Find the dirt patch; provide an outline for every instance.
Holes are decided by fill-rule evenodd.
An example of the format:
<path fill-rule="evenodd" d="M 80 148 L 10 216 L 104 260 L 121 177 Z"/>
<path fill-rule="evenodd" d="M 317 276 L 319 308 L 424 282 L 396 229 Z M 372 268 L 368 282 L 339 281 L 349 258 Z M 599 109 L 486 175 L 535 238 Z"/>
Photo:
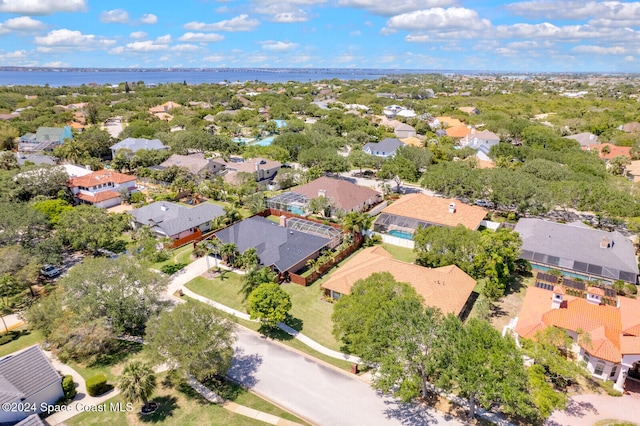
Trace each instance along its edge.
<path fill-rule="evenodd" d="M 510 320 L 518 316 L 524 300 L 528 286 L 533 284 L 534 280 L 532 276 L 515 276 L 512 281 L 503 298 L 494 304 L 491 317 L 490 322 L 498 331 L 502 332 L 503 328 L 508 324 Z"/>

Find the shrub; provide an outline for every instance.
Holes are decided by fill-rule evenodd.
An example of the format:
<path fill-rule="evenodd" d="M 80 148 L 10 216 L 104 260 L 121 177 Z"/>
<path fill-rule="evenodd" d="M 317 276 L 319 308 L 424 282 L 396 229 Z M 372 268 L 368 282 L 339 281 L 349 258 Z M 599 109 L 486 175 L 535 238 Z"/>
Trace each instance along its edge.
<path fill-rule="evenodd" d="M 637 293 L 637 289 L 636 285 L 629 283 L 625 285 L 625 293 L 630 296 L 636 295 Z"/>
<path fill-rule="evenodd" d="M 166 274 L 171 275 L 175 273 L 184 268 L 184 267 L 188 265 L 184 263 L 179 263 L 175 264 L 171 264 L 161 266 L 161 271 Z"/>
<path fill-rule="evenodd" d="M 75 396 L 77 392 L 76 391 L 74 380 L 73 381 L 73 376 L 69 375 L 65 375 L 62 380 L 62 387 L 64 392 L 64 396 L 65 400 L 69 401 L 73 399 Z"/>
<path fill-rule="evenodd" d="M 0 337 L 0 345 L 3 345 L 12 341 L 18 338 L 21 334 L 21 332 L 17 331 L 10 331 L 5 334 L 1 336 Z"/>
<path fill-rule="evenodd" d="M 86 380 L 86 385 L 87 391 L 90 396 L 97 396 L 101 395 L 112 388 L 107 384 L 107 377 L 101 373 L 94 376 L 90 377 Z"/>

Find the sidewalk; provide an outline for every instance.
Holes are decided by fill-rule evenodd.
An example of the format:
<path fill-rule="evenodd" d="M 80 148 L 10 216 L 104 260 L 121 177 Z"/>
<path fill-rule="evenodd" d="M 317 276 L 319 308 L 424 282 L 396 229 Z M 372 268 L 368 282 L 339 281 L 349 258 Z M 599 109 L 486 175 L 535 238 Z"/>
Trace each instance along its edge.
<path fill-rule="evenodd" d="M 16 314 L 8 314 L 10 315 L 3 316 L 4 323 L 0 322 L 0 333 L 4 333 L 5 331 L 9 331 L 18 327 L 19 327 L 25 323 L 21 320 L 21 318 L 20 320 Z M 6 322 L 7 330 L 5 330 L 5 324 Z"/>

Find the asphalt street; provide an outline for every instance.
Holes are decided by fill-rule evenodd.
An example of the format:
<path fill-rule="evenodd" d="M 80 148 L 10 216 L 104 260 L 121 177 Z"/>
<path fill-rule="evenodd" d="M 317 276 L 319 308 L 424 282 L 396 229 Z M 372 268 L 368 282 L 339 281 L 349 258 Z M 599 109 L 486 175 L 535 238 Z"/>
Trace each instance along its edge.
<path fill-rule="evenodd" d="M 431 408 L 412 404 L 400 404 L 389 398 L 383 398 L 366 383 L 357 378 L 336 370 L 242 328 L 237 329 L 237 349 L 229 376 L 260 395 L 317 425 L 323 426 L 428 425 L 447 424 L 462 425 L 462 423 Z"/>

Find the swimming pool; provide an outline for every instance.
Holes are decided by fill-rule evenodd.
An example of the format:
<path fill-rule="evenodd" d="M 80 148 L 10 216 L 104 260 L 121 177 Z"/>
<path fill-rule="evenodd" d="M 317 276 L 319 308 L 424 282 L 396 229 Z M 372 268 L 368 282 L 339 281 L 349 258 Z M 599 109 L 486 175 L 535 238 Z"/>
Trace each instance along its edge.
<path fill-rule="evenodd" d="M 409 240 L 413 240 L 413 234 L 409 232 L 397 230 L 391 230 L 387 232 L 389 233 L 388 234 L 396 237 Z"/>
<path fill-rule="evenodd" d="M 270 136 L 263 139 L 261 139 L 247 144 L 250 145 L 268 146 L 272 143 L 276 136 Z"/>

